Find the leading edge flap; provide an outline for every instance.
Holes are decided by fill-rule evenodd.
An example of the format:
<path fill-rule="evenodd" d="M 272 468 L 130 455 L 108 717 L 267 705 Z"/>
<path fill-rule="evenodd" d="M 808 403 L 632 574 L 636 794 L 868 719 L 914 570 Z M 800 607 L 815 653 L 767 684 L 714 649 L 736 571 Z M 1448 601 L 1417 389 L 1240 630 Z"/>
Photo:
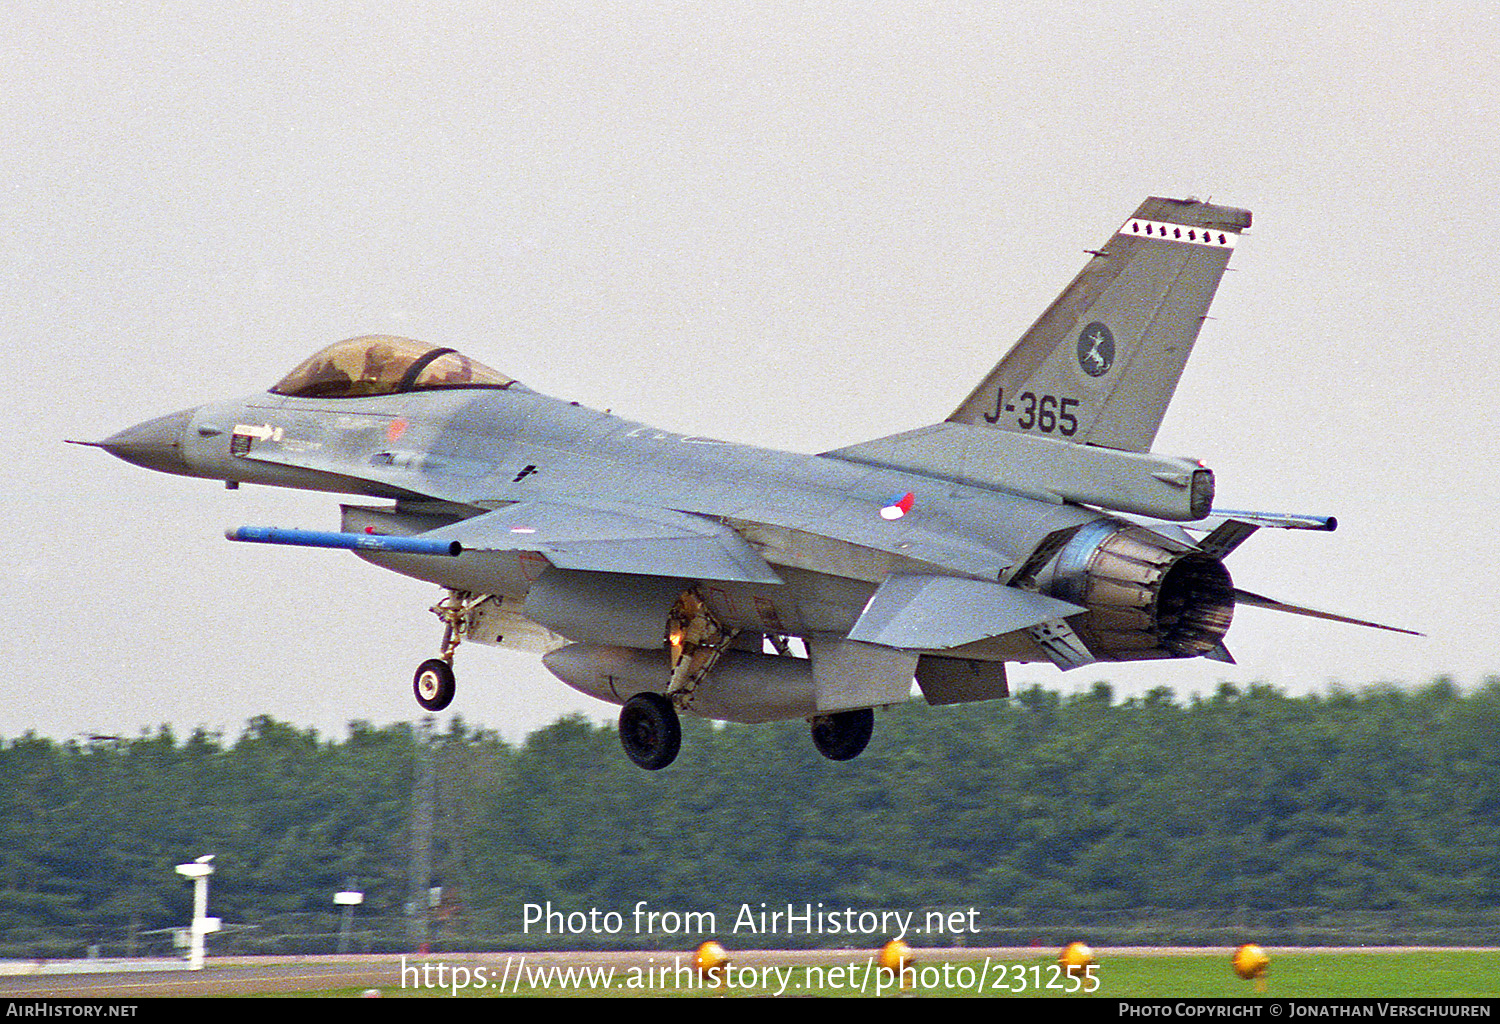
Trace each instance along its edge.
<path fill-rule="evenodd" d="M 560 568 L 696 579 L 779 584 L 783 582 L 769 564 L 730 528 L 709 519 L 672 510 L 624 506 L 584 506 L 544 501 L 518 503 L 423 534 L 426 538 L 458 541 L 466 551 L 536 551 Z"/>

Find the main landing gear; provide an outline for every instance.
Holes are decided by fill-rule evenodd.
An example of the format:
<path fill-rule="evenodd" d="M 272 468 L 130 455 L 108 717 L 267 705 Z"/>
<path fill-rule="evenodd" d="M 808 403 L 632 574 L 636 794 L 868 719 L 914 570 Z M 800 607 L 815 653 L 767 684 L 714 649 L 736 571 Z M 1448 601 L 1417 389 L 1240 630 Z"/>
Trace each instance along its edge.
<path fill-rule="evenodd" d="M 664 641 L 669 666 L 665 694 L 642 690 L 628 699 L 620 712 L 618 733 L 625 752 L 638 767 L 655 771 L 669 766 L 679 753 L 681 741 L 679 712 L 692 709 L 698 689 L 736 640 L 738 631 L 719 623 L 697 586 L 681 592 L 668 613 Z M 813 743 L 822 755 L 834 761 L 848 761 L 863 753 L 872 737 L 874 716 L 871 708 L 817 714 L 809 719 Z M 785 635 L 766 634 L 781 656 L 791 655 Z"/>
<path fill-rule="evenodd" d="M 659 770 L 671 764 L 679 753 L 681 741 L 680 719 L 670 699 L 660 694 L 644 691 L 631 697 L 620 712 L 618 731 L 623 748 L 635 765 L 648 770 Z M 873 734 L 874 714 L 871 708 L 817 715 L 809 721 L 813 744 L 823 756 L 835 761 L 847 761 L 858 757 L 866 748 Z"/>
<path fill-rule="evenodd" d="M 619 716 L 619 736 L 626 753 L 636 765 L 649 770 L 658 770 L 671 764 L 680 750 L 681 730 L 678 710 L 690 707 L 697 688 L 733 641 L 738 631 L 724 628 L 712 615 L 701 593 L 693 586 L 680 595 L 669 612 L 664 638 L 669 670 L 665 695 L 649 692 L 637 693 L 626 702 Z"/>
<path fill-rule="evenodd" d="M 649 691 L 636 694 L 627 700 L 619 716 L 619 736 L 626 753 L 637 766 L 649 770 L 658 770 L 671 764 L 679 752 L 681 743 L 681 727 L 677 712 L 669 698 Z"/>
<path fill-rule="evenodd" d="M 836 761 L 852 760 L 864 751 L 872 736 L 874 719 L 873 710 L 869 708 L 818 715 L 810 719 L 811 734 L 814 745 L 823 756 Z"/>

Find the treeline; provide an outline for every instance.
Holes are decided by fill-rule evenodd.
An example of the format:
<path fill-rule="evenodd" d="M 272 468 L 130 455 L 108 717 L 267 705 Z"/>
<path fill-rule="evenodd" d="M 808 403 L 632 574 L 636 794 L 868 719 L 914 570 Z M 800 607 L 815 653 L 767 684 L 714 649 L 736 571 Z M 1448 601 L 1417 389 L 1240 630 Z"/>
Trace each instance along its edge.
<path fill-rule="evenodd" d="M 331 894 L 350 886 L 367 894 L 354 919 L 353 949 L 408 949 L 425 934 L 434 947 L 686 946 L 702 939 L 677 928 L 710 911 L 721 926 L 764 909 L 964 911 L 974 907 L 981 932 L 955 937 L 970 944 L 1050 942 L 1085 929 L 1095 941 L 1231 941 L 1240 934 L 1268 941 L 1477 941 L 1500 925 L 1500 680 L 1467 694 L 1442 680 L 1418 689 L 1379 688 L 1296 698 L 1262 686 L 1179 703 L 1166 689 L 1117 702 L 1106 685 L 1070 698 L 1033 688 L 1006 702 L 936 709 L 917 704 L 879 714 L 871 748 L 855 762 L 831 763 L 814 752 L 804 723 L 717 727 L 686 721 L 682 756 L 669 770 L 649 774 L 629 764 L 611 728 L 566 718 L 512 746 L 455 718 L 429 741 L 407 724 L 378 728 L 358 723 L 338 742 L 261 717 L 233 741 L 203 733 L 61 743 L 29 735 L 0 745 L 0 956 L 77 955 L 94 943 L 107 955 L 160 950 L 148 933 L 187 922 L 192 890 L 172 865 L 214 852 L 211 912 L 239 929 L 212 940 L 211 949 L 331 951 L 339 925 Z M 742 943 L 845 943 L 850 940 L 794 921 L 788 935 L 740 934 Z M 441 889 L 425 933 L 415 929 L 410 898 L 428 879 Z M 573 917 L 539 922 L 526 926 L 528 903 Z M 661 915 L 642 929 L 639 903 Z"/>

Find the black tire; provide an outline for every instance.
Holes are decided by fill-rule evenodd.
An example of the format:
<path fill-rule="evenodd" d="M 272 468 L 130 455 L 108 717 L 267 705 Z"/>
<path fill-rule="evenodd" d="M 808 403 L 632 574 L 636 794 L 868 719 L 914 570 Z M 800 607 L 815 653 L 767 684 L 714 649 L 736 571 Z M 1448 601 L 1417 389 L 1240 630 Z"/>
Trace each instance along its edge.
<path fill-rule="evenodd" d="M 811 733 L 814 745 L 824 757 L 837 761 L 847 761 L 858 757 L 866 748 L 873 734 L 874 717 L 872 709 L 867 708 L 816 716 L 811 721 Z"/>
<path fill-rule="evenodd" d="M 413 688 L 416 700 L 427 711 L 441 711 L 450 705 L 456 693 L 456 679 L 451 665 L 439 659 L 431 659 L 421 664 L 414 675 Z"/>
<path fill-rule="evenodd" d="M 665 696 L 654 693 L 638 693 L 626 702 L 619 716 L 619 736 L 626 753 L 637 766 L 649 770 L 659 770 L 671 764 L 679 753 L 681 742 L 681 726 L 676 710 Z"/>

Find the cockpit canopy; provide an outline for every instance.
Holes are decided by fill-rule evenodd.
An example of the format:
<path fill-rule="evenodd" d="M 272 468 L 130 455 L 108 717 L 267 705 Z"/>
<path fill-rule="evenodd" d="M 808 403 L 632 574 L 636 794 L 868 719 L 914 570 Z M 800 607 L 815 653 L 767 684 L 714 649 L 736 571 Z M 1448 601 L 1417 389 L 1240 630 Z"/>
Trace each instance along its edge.
<path fill-rule="evenodd" d="M 311 356 L 269 390 L 275 394 L 300 397 L 337 398 L 388 395 L 421 390 L 467 388 L 507 388 L 517 382 L 449 348 L 437 347 L 398 336 L 361 336 L 336 343 Z"/>

